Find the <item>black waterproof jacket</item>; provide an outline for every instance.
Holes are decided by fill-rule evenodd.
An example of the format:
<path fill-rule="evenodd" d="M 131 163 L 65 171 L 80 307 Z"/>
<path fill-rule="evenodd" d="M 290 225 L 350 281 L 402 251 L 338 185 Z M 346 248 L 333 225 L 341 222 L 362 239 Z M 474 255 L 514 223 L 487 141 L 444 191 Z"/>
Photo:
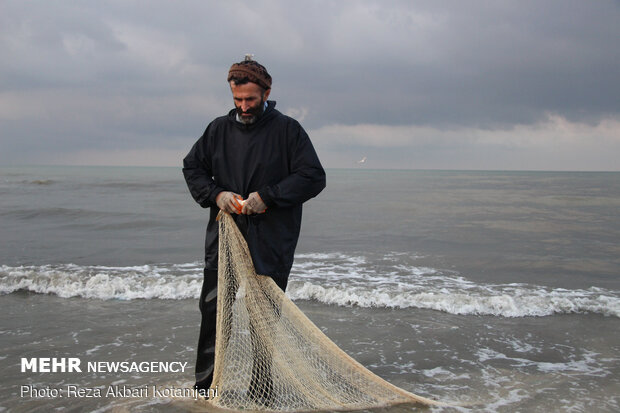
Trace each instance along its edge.
<path fill-rule="evenodd" d="M 268 107 L 254 124 L 245 125 L 237 121 L 234 108 L 228 115 L 217 118 L 209 124 L 203 135 L 194 145 L 184 160 L 183 172 L 192 197 L 204 208 L 210 208 L 210 219 L 207 227 L 205 247 L 205 270 L 217 270 L 218 242 L 218 232 L 216 196 L 223 191 L 233 191 L 246 199 L 251 192 L 257 191 L 268 208 L 265 213 L 252 216 L 232 214 L 248 244 L 257 274 L 268 275 L 275 279 L 287 279 L 290 272 L 301 227 L 302 203 L 319 194 L 326 185 L 325 173 L 307 134 L 298 122 L 276 110 L 274 101 L 268 101 Z"/>

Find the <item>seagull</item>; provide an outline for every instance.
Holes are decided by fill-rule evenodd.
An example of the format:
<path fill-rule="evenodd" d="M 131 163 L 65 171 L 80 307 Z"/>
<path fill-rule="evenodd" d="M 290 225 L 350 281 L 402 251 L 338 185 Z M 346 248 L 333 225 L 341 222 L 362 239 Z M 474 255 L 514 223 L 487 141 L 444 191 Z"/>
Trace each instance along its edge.
<path fill-rule="evenodd" d="M 361 160 L 357 161 L 358 164 L 362 164 L 366 162 L 367 157 L 365 155 Z"/>

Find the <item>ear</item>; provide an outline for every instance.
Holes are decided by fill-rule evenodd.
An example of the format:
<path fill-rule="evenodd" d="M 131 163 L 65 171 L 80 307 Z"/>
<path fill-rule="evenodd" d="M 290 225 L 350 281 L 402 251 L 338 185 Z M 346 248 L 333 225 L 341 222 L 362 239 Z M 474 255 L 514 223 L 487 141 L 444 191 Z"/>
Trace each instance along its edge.
<path fill-rule="evenodd" d="M 266 101 L 269 96 L 271 89 L 267 89 L 264 93 L 263 96 L 263 100 Z"/>

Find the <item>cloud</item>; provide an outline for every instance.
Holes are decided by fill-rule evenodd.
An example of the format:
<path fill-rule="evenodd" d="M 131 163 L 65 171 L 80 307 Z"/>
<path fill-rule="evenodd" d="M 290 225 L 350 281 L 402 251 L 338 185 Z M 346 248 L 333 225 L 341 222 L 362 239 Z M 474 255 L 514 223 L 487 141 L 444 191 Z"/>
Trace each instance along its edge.
<path fill-rule="evenodd" d="M 138 149 L 123 149 L 115 150 L 111 149 L 95 150 L 81 150 L 68 154 L 55 154 L 48 163 L 58 165 L 75 165 L 82 166 L 95 165 L 118 166 L 157 166 L 182 167 L 182 160 L 188 152 L 182 149 L 148 148 L 142 148 Z"/>
<path fill-rule="evenodd" d="M 568 144 L 588 144 L 593 141 L 620 144 L 620 121 L 613 119 L 604 119 L 594 125 L 578 122 L 573 122 L 557 115 L 548 114 L 546 119 L 533 124 L 514 125 L 506 129 L 483 129 L 467 127 L 466 128 L 440 129 L 428 126 L 407 125 L 400 126 L 369 124 L 347 125 L 330 125 L 312 131 L 314 140 L 328 146 L 356 145 L 368 147 L 405 147 L 431 144 L 449 146 L 458 140 L 465 143 L 532 148 Z"/>
<path fill-rule="evenodd" d="M 338 159 L 350 167 L 358 157 L 367 156 L 369 161 L 363 166 L 378 168 L 461 169 L 617 170 L 617 155 L 620 151 L 620 120 L 608 118 L 593 125 L 581 122 L 574 122 L 557 115 L 548 114 L 546 119 L 535 124 L 522 124 L 503 129 L 458 128 L 446 129 L 414 125 L 398 126 L 369 124 L 349 125 L 332 125 L 309 131 L 319 152 L 325 154 L 330 163 Z"/>
<path fill-rule="evenodd" d="M 304 107 L 294 108 L 296 107 L 289 107 L 285 112 L 286 115 L 295 118 L 297 121 L 302 122 L 304 121 L 308 113 L 308 108 Z"/>
<path fill-rule="evenodd" d="M 344 154 L 356 155 L 370 147 L 406 165 L 398 148 L 451 149 L 461 166 L 481 164 L 470 155 L 482 150 L 502 150 L 507 163 L 510 149 L 526 169 L 530 160 L 543 154 L 565 169 L 577 164 L 566 155 L 558 156 L 550 148 L 574 135 L 574 142 L 567 145 L 604 158 L 618 133 L 603 128 L 615 128 L 620 117 L 620 55 L 615 40 L 620 37 L 620 9 L 614 1 L 584 2 L 562 0 L 509 2 L 467 1 L 395 1 L 363 0 L 344 2 L 323 0 L 295 3 L 273 0 L 215 2 L 187 1 L 183 3 L 154 0 L 146 10 L 141 2 L 125 1 L 93 2 L 27 2 L 7 0 L 0 4 L 0 163 L 29 163 L 45 161 L 52 150 L 59 159 L 70 159 L 74 151 L 103 151 L 175 150 L 189 147 L 211 119 L 226 113 L 232 104 L 225 78 L 229 65 L 251 52 L 267 66 L 274 79 L 271 98 L 278 101 L 278 109 L 299 119 L 308 130 L 315 131 L 320 144 L 333 165 L 348 165 Z M 569 130 L 560 140 L 558 131 L 564 123 Z M 530 150 L 530 158 L 518 154 Z"/>

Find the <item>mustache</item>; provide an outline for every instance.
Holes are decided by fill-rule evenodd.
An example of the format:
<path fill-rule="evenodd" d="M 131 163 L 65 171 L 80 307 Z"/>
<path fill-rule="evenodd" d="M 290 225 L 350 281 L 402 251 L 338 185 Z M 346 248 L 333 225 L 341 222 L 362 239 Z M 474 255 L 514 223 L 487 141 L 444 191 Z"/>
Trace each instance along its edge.
<path fill-rule="evenodd" d="M 243 111 L 241 108 L 237 107 L 236 110 L 238 114 L 254 114 L 254 115 L 262 113 L 262 108 L 260 107 L 253 108 L 246 111 Z"/>
<path fill-rule="evenodd" d="M 257 106 L 253 108 L 249 108 L 248 110 L 244 111 L 240 107 L 236 106 L 236 113 L 241 116 L 242 115 L 247 115 L 260 116 L 264 111 L 264 100 L 261 100 L 261 101 Z"/>

